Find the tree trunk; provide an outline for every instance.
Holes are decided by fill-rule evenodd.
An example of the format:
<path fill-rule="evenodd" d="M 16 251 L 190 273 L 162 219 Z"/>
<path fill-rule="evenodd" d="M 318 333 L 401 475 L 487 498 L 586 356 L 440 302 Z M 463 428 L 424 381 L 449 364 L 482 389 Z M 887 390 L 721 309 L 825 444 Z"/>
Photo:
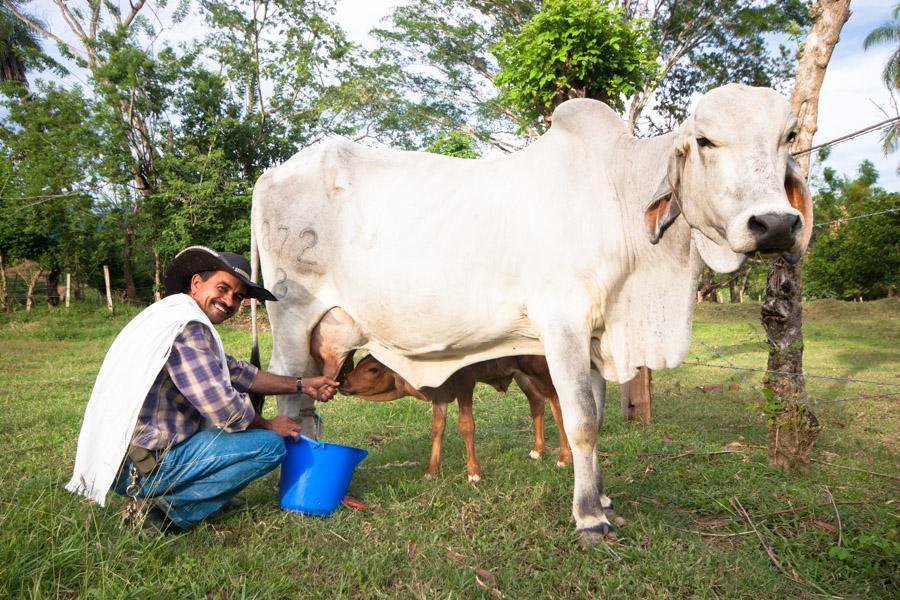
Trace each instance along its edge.
<path fill-rule="evenodd" d="M 59 285 L 59 281 L 61 274 L 61 269 L 55 268 L 50 270 L 47 276 L 47 287 L 46 298 L 48 307 L 53 308 L 58 307 L 60 303 Z"/>
<path fill-rule="evenodd" d="M 162 288 L 161 277 L 161 257 L 158 250 L 154 249 L 154 301 L 158 301 L 161 300 L 161 292 Z"/>
<path fill-rule="evenodd" d="M 768 452 L 770 464 L 786 471 L 807 472 L 810 462 L 810 450 L 817 437 L 820 427 L 815 416 L 806 404 L 808 399 L 802 372 L 803 347 L 801 294 L 802 284 L 800 264 L 791 265 L 779 257 L 770 268 L 767 282 L 766 299 L 762 307 L 762 322 L 765 327 L 770 348 L 767 367 L 770 372 L 763 383 L 773 394 L 767 407 L 769 421 Z"/>
<path fill-rule="evenodd" d="M 817 419 L 806 404 L 807 396 L 802 370 L 803 343 L 801 298 L 802 286 L 800 264 L 790 265 L 781 257 L 771 264 L 768 275 L 765 300 L 762 307 L 762 320 L 770 347 L 765 385 L 772 393 L 767 408 L 769 422 L 768 453 L 770 464 L 786 471 L 807 472 L 810 462 L 810 453 L 820 429 Z M 843 25 L 849 17 L 849 0 L 818 0 L 811 9 L 812 25 L 799 56 L 795 87 L 791 97 L 791 106 L 798 119 L 798 135 L 793 147 L 794 152 L 808 148 L 817 129 L 818 99 L 827 66 Z M 798 157 L 798 162 L 806 175 L 809 168 L 809 153 Z"/>
<path fill-rule="evenodd" d="M 136 288 L 134 283 L 133 268 L 134 242 L 135 236 L 133 226 L 126 224 L 123 237 L 123 274 L 125 282 L 126 299 L 133 305 L 137 302 Z"/>
<path fill-rule="evenodd" d="M 8 291 L 8 283 L 6 265 L 2 252 L 0 252 L 0 310 L 7 311 L 10 309 L 10 305 Z"/>
<path fill-rule="evenodd" d="M 28 271 L 26 298 L 26 311 L 30 312 L 34 305 L 34 299 L 33 295 L 34 289 L 43 272 L 42 268 L 34 266 Z"/>

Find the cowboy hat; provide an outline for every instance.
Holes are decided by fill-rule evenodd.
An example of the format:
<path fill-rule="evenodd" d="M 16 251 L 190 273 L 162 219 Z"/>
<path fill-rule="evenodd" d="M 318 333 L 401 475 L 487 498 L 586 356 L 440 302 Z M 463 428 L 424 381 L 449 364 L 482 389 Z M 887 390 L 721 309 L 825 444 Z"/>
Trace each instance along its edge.
<path fill-rule="evenodd" d="M 209 271 L 224 271 L 230 273 L 244 283 L 247 289 L 245 297 L 262 300 L 277 301 L 276 297 L 266 289 L 250 280 L 250 264 L 243 256 L 229 252 L 220 252 L 204 246 L 190 246 L 177 254 L 170 264 L 165 279 L 166 295 L 189 292 L 191 280 L 194 274 Z"/>

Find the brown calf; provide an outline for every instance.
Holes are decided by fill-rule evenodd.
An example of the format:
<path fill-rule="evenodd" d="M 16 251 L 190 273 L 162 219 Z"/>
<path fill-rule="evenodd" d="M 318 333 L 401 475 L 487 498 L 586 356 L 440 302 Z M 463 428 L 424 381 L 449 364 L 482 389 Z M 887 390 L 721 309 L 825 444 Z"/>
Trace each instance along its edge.
<path fill-rule="evenodd" d="M 448 405 L 456 398 L 459 405 L 458 429 L 467 449 L 467 472 L 470 483 L 481 479 L 481 468 L 476 455 L 474 444 L 475 427 L 472 408 L 473 391 L 477 382 L 487 383 L 499 391 L 505 391 L 514 378 L 528 398 L 534 425 L 534 445 L 528 457 L 538 459 L 545 451 L 544 428 L 544 399 L 549 398 L 552 413 L 558 427 L 560 438 L 559 466 L 571 464 L 572 457 L 562 420 L 558 397 L 551 381 L 546 360 L 541 356 L 523 356 L 502 358 L 476 363 L 457 371 L 443 384 L 436 388 L 415 388 L 399 375 L 369 355 L 344 377 L 340 391 L 345 394 L 375 401 L 390 401 L 407 395 L 432 402 L 432 447 L 426 477 L 433 478 L 439 473 L 442 441 Z"/>

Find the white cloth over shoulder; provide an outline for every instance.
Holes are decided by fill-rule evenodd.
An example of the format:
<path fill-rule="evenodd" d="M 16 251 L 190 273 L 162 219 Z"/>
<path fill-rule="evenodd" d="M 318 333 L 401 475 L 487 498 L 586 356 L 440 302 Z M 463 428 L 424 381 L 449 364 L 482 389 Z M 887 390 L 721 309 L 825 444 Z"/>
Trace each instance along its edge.
<path fill-rule="evenodd" d="M 65 487 L 69 491 L 86 496 L 104 506 L 107 494 L 113 483 L 131 441 L 141 407 L 152 385 L 168 358 L 175 339 L 189 322 L 196 321 L 206 325 L 212 332 L 224 374 L 228 377 L 228 367 L 220 337 L 205 314 L 191 297 L 185 294 L 175 294 L 155 303 L 136 316 L 119 334 L 108 351 L 98 374 L 85 414 L 78 442 L 73 476 Z"/>

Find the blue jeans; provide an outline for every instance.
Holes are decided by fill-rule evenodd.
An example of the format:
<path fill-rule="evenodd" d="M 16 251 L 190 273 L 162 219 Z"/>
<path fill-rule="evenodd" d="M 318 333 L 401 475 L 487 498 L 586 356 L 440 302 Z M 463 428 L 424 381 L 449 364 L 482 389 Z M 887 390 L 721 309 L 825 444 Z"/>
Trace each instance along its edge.
<path fill-rule="evenodd" d="M 184 529 L 189 529 L 219 509 L 252 481 L 271 471 L 281 463 L 285 454 L 284 440 L 276 433 L 259 429 L 250 429 L 243 432 L 229 433 L 214 429 L 198 432 L 161 455 L 158 467 L 149 477 L 138 475 L 139 498 L 153 497 L 174 523 Z M 115 485 L 116 492 L 124 496 L 129 483 L 130 460 L 126 460 L 122 472 Z"/>

